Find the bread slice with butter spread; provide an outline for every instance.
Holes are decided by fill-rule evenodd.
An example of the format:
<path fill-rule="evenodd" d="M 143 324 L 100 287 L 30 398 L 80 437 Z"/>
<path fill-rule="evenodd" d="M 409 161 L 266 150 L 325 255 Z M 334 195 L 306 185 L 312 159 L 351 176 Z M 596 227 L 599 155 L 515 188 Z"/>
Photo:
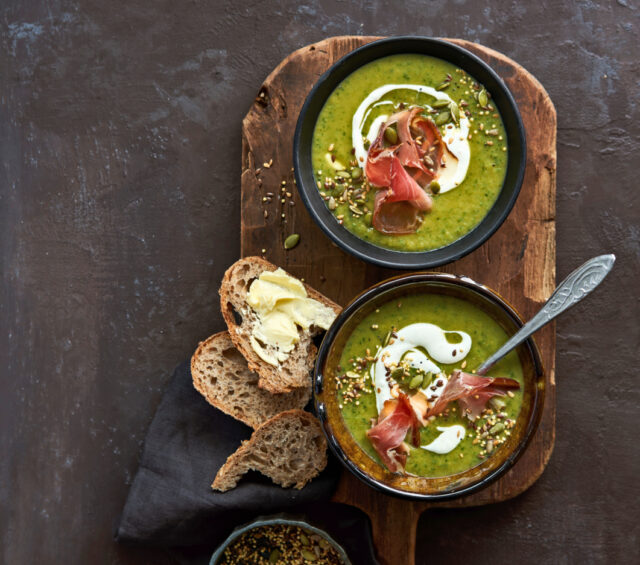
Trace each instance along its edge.
<path fill-rule="evenodd" d="M 246 359 L 250 370 L 259 374 L 259 386 L 273 393 L 283 393 L 310 386 L 310 374 L 317 351 L 311 338 L 326 329 L 341 310 L 340 306 L 271 263 L 259 257 L 247 257 L 236 262 L 226 271 L 220 288 L 221 308 L 232 342 Z"/>
<path fill-rule="evenodd" d="M 244 474 L 251 470 L 258 471 L 267 476 L 282 487 L 293 487 L 300 489 L 308 482 L 319 474 L 327 466 L 327 445 L 319 422 L 310 414 L 301 410 L 295 409 L 280 413 L 264 423 L 254 432 L 249 440 L 243 442 L 236 452 L 231 455 L 219 470 L 212 485 L 212 489 L 224 492 L 234 488 Z"/>
<path fill-rule="evenodd" d="M 302 409 L 309 401 L 311 392 L 310 387 L 298 388 L 289 393 L 274 394 L 258 387 L 258 375 L 250 370 L 245 359 L 232 343 L 227 330 L 211 336 L 199 344 L 191 360 L 191 372 L 194 386 L 210 404 L 229 415 L 255 429 L 270 418 L 284 411 L 297 408 Z"/>

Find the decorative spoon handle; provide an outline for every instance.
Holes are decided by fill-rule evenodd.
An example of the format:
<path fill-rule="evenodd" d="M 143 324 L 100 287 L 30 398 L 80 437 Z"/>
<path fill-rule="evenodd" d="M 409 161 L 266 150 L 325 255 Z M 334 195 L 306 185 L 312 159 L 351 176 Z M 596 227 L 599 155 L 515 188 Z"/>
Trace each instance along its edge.
<path fill-rule="evenodd" d="M 495 353 L 484 362 L 476 372 L 480 375 L 484 375 L 492 366 L 513 349 L 549 322 L 581 300 L 597 287 L 611 270 L 615 261 L 615 255 L 608 254 L 592 258 L 574 271 L 558 286 L 546 303 L 534 317 L 528 322 Z"/>

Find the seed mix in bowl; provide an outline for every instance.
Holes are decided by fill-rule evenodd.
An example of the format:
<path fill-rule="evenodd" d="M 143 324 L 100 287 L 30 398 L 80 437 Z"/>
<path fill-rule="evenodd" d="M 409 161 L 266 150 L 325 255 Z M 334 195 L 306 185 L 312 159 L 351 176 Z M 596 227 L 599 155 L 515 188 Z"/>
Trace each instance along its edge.
<path fill-rule="evenodd" d="M 321 536 L 296 525 L 278 524 L 270 524 L 256 527 L 244 533 L 228 546 L 215 565 L 244 565 L 248 564 L 263 565 L 307 565 L 311 563 L 315 565 L 344 565 L 344 562 L 332 544 Z"/>

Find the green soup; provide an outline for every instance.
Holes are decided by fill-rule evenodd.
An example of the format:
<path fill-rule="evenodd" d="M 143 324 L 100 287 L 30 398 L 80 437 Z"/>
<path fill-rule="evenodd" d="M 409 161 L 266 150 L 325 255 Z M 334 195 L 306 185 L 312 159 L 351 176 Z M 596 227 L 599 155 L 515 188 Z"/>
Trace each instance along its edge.
<path fill-rule="evenodd" d="M 379 347 L 385 344 L 392 329 L 398 331 L 413 323 L 431 323 L 447 331 L 466 332 L 471 338 L 471 347 L 464 358 L 453 364 L 436 363 L 444 375 L 450 375 L 455 368 L 472 372 L 508 339 L 506 332 L 487 314 L 469 303 L 454 297 L 432 294 L 424 294 L 403 298 L 401 302 L 386 303 L 368 316 L 358 325 L 347 340 L 340 359 L 340 374 L 337 394 L 341 413 L 346 427 L 362 449 L 378 463 L 382 462 L 366 434 L 378 416 L 374 386 L 370 374 L 371 365 Z M 428 445 L 439 435 L 438 426 L 447 427 L 458 424 L 465 428 L 465 437 L 450 453 L 439 454 L 417 447 L 411 447 L 406 462 L 406 472 L 428 478 L 447 476 L 465 471 L 483 462 L 506 441 L 520 411 L 523 392 L 523 370 L 516 352 L 512 352 L 491 369 L 490 376 L 514 379 L 520 383 L 520 389 L 509 390 L 507 394 L 492 398 L 479 418 L 472 421 L 462 414 L 457 402 L 450 403 L 445 411 L 420 429 L 420 446 Z M 415 392 L 407 386 L 416 375 L 409 375 L 406 380 L 398 378 L 399 387 L 408 394 Z M 424 354 L 432 360 L 425 349 Z"/>
<path fill-rule="evenodd" d="M 339 223 L 359 238 L 381 247 L 404 251 L 419 252 L 446 246 L 467 234 L 486 216 L 501 190 L 507 167 L 507 138 L 501 117 L 491 102 L 489 93 L 469 75 L 451 63 L 425 55 L 407 54 L 389 56 L 369 63 L 355 71 L 340 84 L 329 97 L 319 115 L 314 131 L 312 145 L 312 159 L 317 186 L 323 198 Z M 354 114 L 367 96 L 380 86 L 391 85 L 425 85 L 447 95 L 457 107 L 445 106 L 432 95 L 412 89 L 398 88 L 390 91 L 369 107 L 361 131 L 367 134 L 376 119 L 404 108 L 421 106 L 425 115 L 437 123 L 446 143 L 448 127 L 468 127 L 466 152 L 470 157 L 465 179 L 455 188 L 433 194 L 433 206 L 430 212 L 424 213 L 421 224 L 415 233 L 400 235 L 387 234 L 376 230 L 371 223 L 376 188 L 369 185 L 364 172 L 364 164 L 354 151 L 352 124 Z M 365 145 L 373 140 L 364 139 Z"/>

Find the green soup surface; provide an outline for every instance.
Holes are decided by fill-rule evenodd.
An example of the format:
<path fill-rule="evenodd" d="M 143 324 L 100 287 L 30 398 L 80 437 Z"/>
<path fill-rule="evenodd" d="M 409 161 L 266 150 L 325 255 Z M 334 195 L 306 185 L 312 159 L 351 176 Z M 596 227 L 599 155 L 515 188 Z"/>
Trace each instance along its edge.
<path fill-rule="evenodd" d="M 312 161 L 318 190 L 339 223 L 358 237 L 380 247 L 402 251 L 419 252 L 443 247 L 466 235 L 486 216 L 501 190 L 507 167 L 507 137 L 502 119 L 490 100 L 490 94 L 468 74 L 450 63 L 433 57 L 417 54 L 403 54 L 384 57 L 364 65 L 343 80 L 328 98 L 318 117 L 312 140 Z M 377 88 L 387 84 L 428 86 L 446 93 L 470 122 L 468 139 L 470 158 L 467 174 L 461 184 L 451 190 L 433 195 L 432 211 L 423 214 L 422 222 L 416 232 L 405 235 L 386 234 L 376 230 L 372 224 L 376 188 L 369 185 L 364 172 L 364 164 L 356 159 L 352 139 L 352 122 L 354 114 L 367 95 Z M 425 114 L 435 121 L 447 142 L 446 127 L 454 121 L 450 107 L 431 108 L 436 98 L 424 92 L 400 88 L 386 93 L 381 104 L 371 104 L 361 132 L 367 132 L 375 119 L 405 108 L 421 106 Z"/>
<path fill-rule="evenodd" d="M 366 317 L 354 330 L 347 340 L 341 355 L 338 382 L 338 397 L 340 409 L 345 425 L 359 446 L 378 463 L 382 462 L 366 434 L 377 418 L 376 397 L 370 375 L 372 359 L 393 328 L 396 332 L 411 324 L 424 322 L 434 324 L 446 331 L 459 331 L 468 333 L 472 340 L 471 348 L 464 359 L 457 363 L 446 365 L 436 362 L 444 375 L 450 375 L 454 369 L 473 371 L 508 339 L 506 332 L 489 315 L 466 301 L 453 297 L 425 293 L 386 303 Z M 441 477 L 463 472 L 481 463 L 508 438 L 522 406 L 523 371 L 516 352 L 512 352 L 491 369 L 490 376 L 514 379 L 520 383 L 521 387 L 497 398 L 497 404 L 490 402 L 480 417 L 472 422 L 462 414 L 457 402 L 450 403 L 445 411 L 420 429 L 420 446 L 428 445 L 439 435 L 438 426 L 462 425 L 465 429 L 465 437 L 453 450 L 445 454 L 439 454 L 411 446 L 406 463 L 406 472 L 425 477 Z M 411 394 L 406 388 L 407 381 L 398 381 L 402 389 Z M 354 378 L 356 372 L 361 378 Z"/>

